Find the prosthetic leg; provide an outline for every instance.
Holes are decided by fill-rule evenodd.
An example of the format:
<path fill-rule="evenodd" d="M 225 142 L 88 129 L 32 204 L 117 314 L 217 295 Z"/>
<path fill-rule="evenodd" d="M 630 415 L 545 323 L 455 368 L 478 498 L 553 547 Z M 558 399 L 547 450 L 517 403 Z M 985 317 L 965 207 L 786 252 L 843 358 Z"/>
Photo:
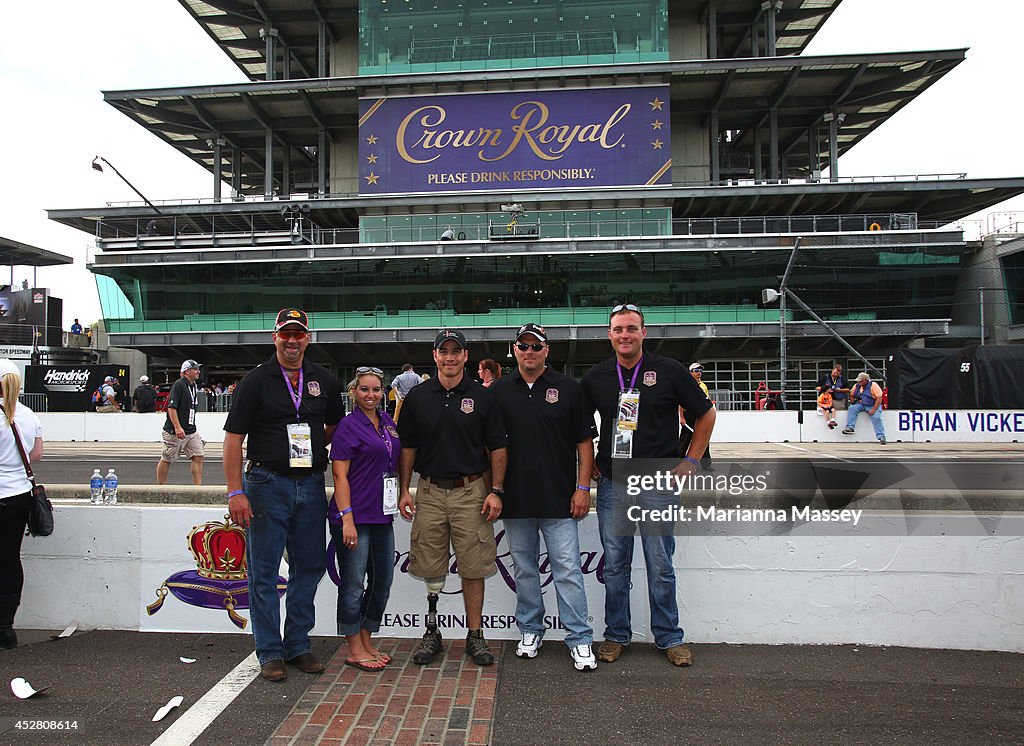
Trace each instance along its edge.
<path fill-rule="evenodd" d="M 445 586 L 445 577 L 426 580 L 428 609 L 426 617 L 426 630 L 420 644 L 413 655 L 413 662 L 419 665 L 429 664 L 443 650 L 442 639 L 437 623 L 437 604 L 440 592 Z"/>

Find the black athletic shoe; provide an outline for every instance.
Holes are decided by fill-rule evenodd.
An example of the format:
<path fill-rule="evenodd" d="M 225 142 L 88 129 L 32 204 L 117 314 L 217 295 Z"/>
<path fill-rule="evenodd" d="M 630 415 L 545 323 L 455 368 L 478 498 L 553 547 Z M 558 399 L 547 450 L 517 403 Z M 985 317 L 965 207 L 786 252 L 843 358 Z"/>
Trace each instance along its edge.
<path fill-rule="evenodd" d="M 477 665 L 484 666 L 493 664 L 495 660 L 494 656 L 489 649 L 487 643 L 482 634 L 482 630 L 477 630 L 468 632 L 466 643 L 466 655 L 472 658 Z"/>

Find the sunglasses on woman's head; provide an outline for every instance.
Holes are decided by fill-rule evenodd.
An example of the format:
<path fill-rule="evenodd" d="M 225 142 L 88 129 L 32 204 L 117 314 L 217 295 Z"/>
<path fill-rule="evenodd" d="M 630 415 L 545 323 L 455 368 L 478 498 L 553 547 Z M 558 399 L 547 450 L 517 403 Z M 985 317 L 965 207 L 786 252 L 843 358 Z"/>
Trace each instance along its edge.
<path fill-rule="evenodd" d="M 358 375 L 373 374 L 379 376 L 383 376 L 383 372 L 380 368 L 367 366 L 361 366 L 356 369 L 356 374 Z"/>

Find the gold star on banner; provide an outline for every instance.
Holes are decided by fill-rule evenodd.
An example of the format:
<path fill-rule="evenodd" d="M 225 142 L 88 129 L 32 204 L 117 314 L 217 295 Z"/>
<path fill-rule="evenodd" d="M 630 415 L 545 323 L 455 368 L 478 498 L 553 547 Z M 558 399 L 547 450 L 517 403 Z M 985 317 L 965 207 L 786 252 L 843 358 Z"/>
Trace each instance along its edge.
<path fill-rule="evenodd" d="M 656 97 L 653 101 L 649 102 L 650 106 L 652 107 L 652 111 L 655 110 L 661 110 L 664 102 L 660 100 Z"/>
<path fill-rule="evenodd" d="M 654 149 L 662 149 L 663 142 L 660 140 L 656 140 L 652 142 L 652 145 Z"/>
<path fill-rule="evenodd" d="M 373 164 L 377 163 L 378 157 L 376 154 L 370 154 L 367 158 L 368 163 Z"/>
<path fill-rule="evenodd" d="M 652 129 L 657 130 L 661 130 L 663 122 L 660 120 L 656 120 L 651 123 Z"/>
<path fill-rule="evenodd" d="M 368 185 L 376 185 L 378 180 L 380 177 L 371 171 L 370 174 L 365 177 L 367 181 Z"/>
<path fill-rule="evenodd" d="M 370 135 L 367 139 L 367 144 L 372 145 L 376 144 L 378 139 L 375 135 Z"/>

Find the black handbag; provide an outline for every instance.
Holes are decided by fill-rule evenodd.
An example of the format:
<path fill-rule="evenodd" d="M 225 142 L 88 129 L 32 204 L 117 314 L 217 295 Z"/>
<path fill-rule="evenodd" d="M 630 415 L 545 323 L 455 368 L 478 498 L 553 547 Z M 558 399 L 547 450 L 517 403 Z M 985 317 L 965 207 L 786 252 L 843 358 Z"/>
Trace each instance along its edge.
<path fill-rule="evenodd" d="M 28 478 L 32 484 L 30 509 L 26 531 L 26 535 L 39 536 L 48 536 L 52 534 L 54 529 L 54 521 L 52 505 L 47 496 L 44 485 L 37 484 L 29 460 L 22 443 L 15 423 L 11 421 L 11 427 L 15 442 L 25 467 Z M 0 404 L 0 412 L 5 412 L 4 408 Z"/>

